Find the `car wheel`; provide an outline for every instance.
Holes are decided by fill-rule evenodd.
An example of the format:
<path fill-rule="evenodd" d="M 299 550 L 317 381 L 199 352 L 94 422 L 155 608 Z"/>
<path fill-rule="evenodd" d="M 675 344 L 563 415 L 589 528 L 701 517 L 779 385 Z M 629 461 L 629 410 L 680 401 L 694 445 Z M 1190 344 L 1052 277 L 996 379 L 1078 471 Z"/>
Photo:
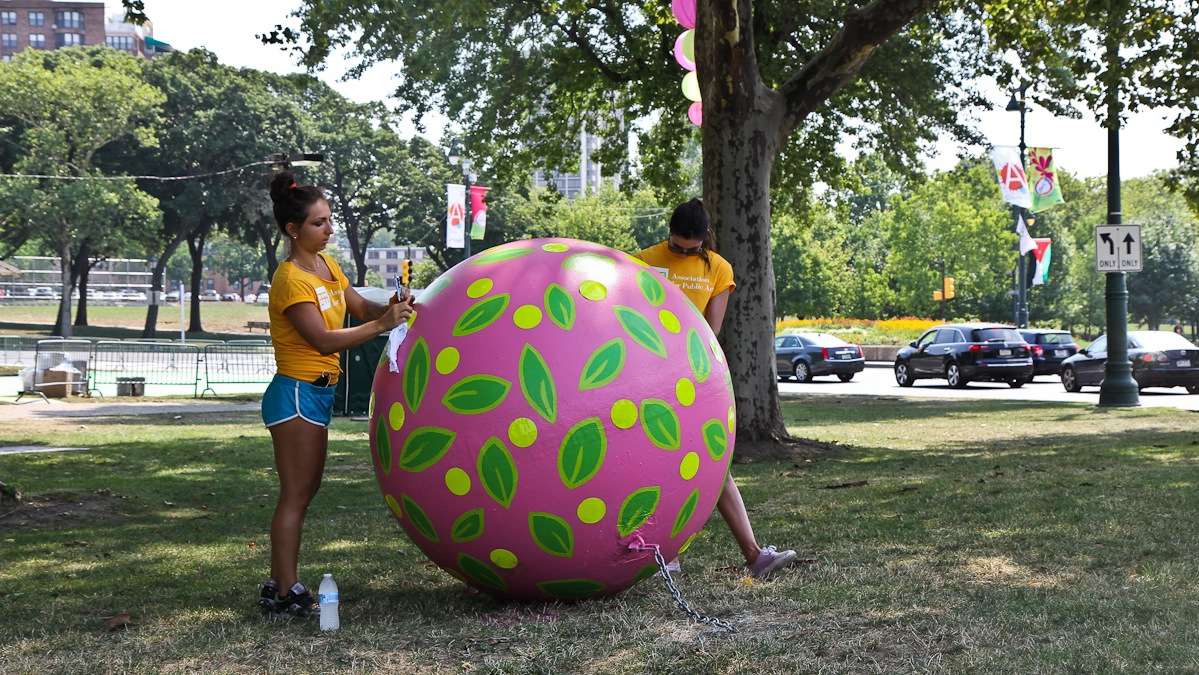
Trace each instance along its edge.
<path fill-rule="evenodd" d="M 1022 379 L 1013 379 L 1008 381 L 1009 387 L 1014 389 L 1021 388 L 1028 380 Z"/>
<path fill-rule="evenodd" d="M 912 376 L 908 362 L 897 361 L 894 367 L 894 373 L 897 384 L 901 387 L 912 387 L 915 378 Z"/>
<path fill-rule="evenodd" d="M 1199 394 L 1199 385 L 1189 385 L 1185 388 L 1189 394 Z"/>
<path fill-rule="evenodd" d="M 962 375 L 959 367 L 956 362 L 949 362 L 945 368 L 945 378 L 951 388 L 965 388 L 968 382 Z"/>
<path fill-rule="evenodd" d="M 854 377 L 854 373 L 848 373 L 844 374 L 838 374 L 838 378 L 839 378 L 841 382 L 850 382 Z"/>
<path fill-rule="evenodd" d="M 807 363 L 802 361 L 797 361 L 793 364 L 794 376 L 797 382 L 804 383 L 809 382 L 812 380 L 810 369 Z"/>
<path fill-rule="evenodd" d="M 1082 388 L 1075 371 L 1072 367 L 1065 367 L 1061 372 L 1061 379 L 1064 389 L 1068 392 L 1075 393 L 1080 392 Z"/>

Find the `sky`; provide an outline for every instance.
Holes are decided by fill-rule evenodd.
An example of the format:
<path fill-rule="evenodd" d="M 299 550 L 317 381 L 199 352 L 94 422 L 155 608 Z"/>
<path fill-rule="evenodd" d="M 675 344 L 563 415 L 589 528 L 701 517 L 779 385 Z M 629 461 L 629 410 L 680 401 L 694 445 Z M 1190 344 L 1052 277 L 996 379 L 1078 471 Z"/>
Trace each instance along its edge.
<path fill-rule="evenodd" d="M 293 57 L 276 46 L 263 45 L 254 36 L 280 23 L 289 24 L 288 15 L 297 4 L 283 0 L 208 0 L 201 2 L 174 0 L 145 0 L 146 12 L 154 25 L 155 37 L 183 50 L 202 46 L 215 53 L 224 64 L 278 72 L 303 72 Z M 1026 142 L 1030 147 L 1049 146 L 1056 148 L 1055 155 L 1060 168 L 1082 176 L 1106 175 L 1107 134 L 1090 115 L 1078 120 L 1060 118 L 1034 106 L 1027 116 Z M 1129 118 L 1121 136 L 1121 173 L 1125 179 L 1176 166 L 1176 153 L 1183 143 L 1163 133 L 1168 123 L 1163 112 L 1146 111 Z M 398 66 L 376 66 L 359 80 L 342 81 L 341 77 L 354 62 L 346 49 L 330 58 L 326 70 L 316 74 L 347 97 L 356 101 L 382 100 L 388 103 Z M 1009 94 L 996 88 L 991 98 L 996 109 L 980 114 L 978 127 L 993 145 L 1016 145 L 1019 141 L 1018 114 L 1004 111 Z M 950 169 L 957 162 L 958 144 L 944 139 L 931 149 L 925 167 L 936 170 Z M 424 135 L 438 142 L 448 123 L 442 115 L 426 116 Z M 399 131 L 406 137 L 417 133 L 411 119 L 405 119 Z M 121 12 L 119 0 L 105 0 L 110 14 Z"/>

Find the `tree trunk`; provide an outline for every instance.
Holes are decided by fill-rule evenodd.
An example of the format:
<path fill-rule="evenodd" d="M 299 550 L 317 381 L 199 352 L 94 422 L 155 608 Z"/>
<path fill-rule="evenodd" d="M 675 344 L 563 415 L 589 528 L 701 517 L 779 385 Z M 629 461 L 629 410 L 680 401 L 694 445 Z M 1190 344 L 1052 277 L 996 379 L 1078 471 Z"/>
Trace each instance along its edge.
<path fill-rule="evenodd" d="M 755 449 L 762 442 L 784 442 L 789 438 L 782 419 L 773 349 L 775 292 L 770 235 L 770 175 L 778 152 L 783 109 L 781 96 L 760 80 L 752 41 L 751 0 L 737 0 L 727 3 L 701 2 L 696 43 L 704 98 L 702 136 L 704 201 L 712 218 L 720 252 L 733 266 L 737 287 L 731 296 L 721 336 L 735 391 L 738 439 L 752 442 Z"/>
<path fill-rule="evenodd" d="M 78 289 L 81 291 L 73 326 L 84 327 L 88 326 L 87 305 L 87 293 L 88 281 L 92 264 L 90 260 L 90 245 L 84 241 L 74 263 L 75 271 L 73 275 L 78 281 Z"/>
<path fill-rule="evenodd" d="M 200 307 L 200 297 L 203 274 L 203 250 L 209 227 L 205 225 L 188 235 L 187 240 L 192 266 L 191 279 L 191 289 L 192 297 L 190 305 L 190 312 L 189 325 L 187 329 L 188 333 L 196 333 L 203 332 Z"/>
<path fill-rule="evenodd" d="M 152 274 L 152 302 L 149 304 L 142 334 L 143 338 L 155 338 L 157 331 L 156 327 L 159 310 L 159 303 L 163 301 L 165 286 L 164 279 L 166 267 L 175 250 L 184 239 L 184 235 L 180 234 L 174 237 L 165 248 L 162 254 L 156 262 Z"/>
<path fill-rule="evenodd" d="M 254 225 L 259 238 L 263 244 L 268 268 L 267 282 L 272 280 L 279 263 L 277 255 L 278 244 L 282 235 L 278 228 L 273 226 L 270 222 L 263 220 Z"/>
<path fill-rule="evenodd" d="M 60 296 L 60 301 L 57 320 L 52 332 L 53 336 L 69 337 L 73 334 L 71 324 L 71 307 L 72 277 L 71 255 L 69 244 L 60 244 L 59 252 L 60 258 L 61 284 L 62 288 Z"/>

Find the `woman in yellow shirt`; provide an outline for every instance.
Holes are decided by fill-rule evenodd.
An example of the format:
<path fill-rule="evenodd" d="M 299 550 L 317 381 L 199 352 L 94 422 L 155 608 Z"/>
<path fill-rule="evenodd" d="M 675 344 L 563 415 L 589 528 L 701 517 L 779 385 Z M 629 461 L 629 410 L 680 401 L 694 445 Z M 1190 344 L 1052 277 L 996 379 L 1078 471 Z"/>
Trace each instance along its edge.
<path fill-rule="evenodd" d="M 309 590 L 298 581 L 298 555 L 305 512 L 320 486 L 326 456 L 335 387 L 340 373 L 339 356 L 340 351 L 366 342 L 406 321 L 412 312 L 411 298 L 393 298 L 388 306 L 367 301 L 353 289 L 335 261 L 321 253 L 333 232 L 330 207 L 319 187 L 298 185 L 290 172 L 282 172 L 273 179 L 270 189 L 275 219 L 290 244 L 290 254 L 273 275 L 269 298 L 270 329 L 278 371 L 263 396 L 262 411 L 264 423 L 271 433 L 281 490 L 271 524 L 271 577 L 260 589 L 259 606 L 270 615 L 315 616 L 320 609 Z M 351 328 L 342 328 L 346 311 L 365 323 Z"/>
<path fill-rule="evenodd" d="M 708 214 L 700 199 L 693 199 L 676 207 L 670 219 L 668 239 L 639 252 L 636 256 L 661 272 L 681 289 L 703 314 L 715 334 L 719 335 L 727 308 L 730 293 L 735 287 L 732 266 L 716 252 Z M 791 550 L 778 551 L 775 546 L 759 547 L 739 490 L 730 472 L 716 506 L 732 533 L 745 558 L 751 575 L 762 579 L 796 559 L 796 553 Z M 669 570 L 679 570 L 677 561 L 672 561 Z"/>

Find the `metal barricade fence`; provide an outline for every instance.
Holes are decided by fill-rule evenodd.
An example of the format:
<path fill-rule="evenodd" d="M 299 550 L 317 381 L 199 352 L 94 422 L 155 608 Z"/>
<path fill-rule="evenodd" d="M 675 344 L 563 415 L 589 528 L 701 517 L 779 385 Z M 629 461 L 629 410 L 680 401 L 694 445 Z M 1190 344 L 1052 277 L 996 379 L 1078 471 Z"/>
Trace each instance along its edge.
<path fill-rule="evenodd" d="M 37 342 L 45 338 L 34 336 L 0 336 L 0 365 L 29 367 L 34 365 Z"/>
<path fill-rule="evenodd" d="M 78 339 L 39 339 L 36 343 L 33 363 L 34 373 L 27 383 L 23 382 L 17 401 L 28 394 L 40 396 L 44 399 L 48 396 L 61 397 L 86 394 L 89 370 L 94 345 L 90 340 Z"/>
<path fill-rule="evenodd" d="M 101 385 L 116 385 L 119 378 L 143 378 L 145 385 L 188 387 L 192 388 L 193 397 L 197 396 L 200 370 L 201 347 L 192 344 L 139 341 L 102 341 L 95 344 L 92 361 L 89 392 L 98 392 Z"/>
<path fill-rule="evenodd" d="M 249 341 L 237 341 L 237 344 L 210 345 L 204 348 L 203 360 L 206 386 L 201 395 L 211 392 L 216 395 L 213 385 L 269 384 L 276 371 L 273 346 L 261 341 L 255 344 L 245 344 Z"/>

